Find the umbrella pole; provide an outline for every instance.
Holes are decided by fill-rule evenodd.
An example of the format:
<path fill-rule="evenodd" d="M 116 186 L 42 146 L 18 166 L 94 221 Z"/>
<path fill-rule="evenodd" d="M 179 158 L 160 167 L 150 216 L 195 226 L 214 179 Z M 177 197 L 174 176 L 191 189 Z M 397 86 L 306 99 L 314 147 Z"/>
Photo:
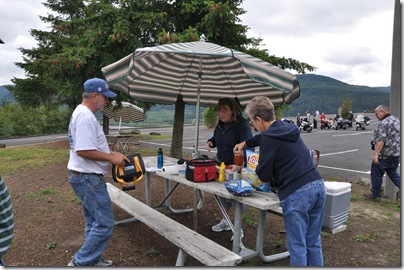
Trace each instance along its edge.
<path fill-rule="evenodd" d="M 200 56 L 199 70 L 198 75 L 198 85 L 197 94 L 196 113 L 196 139 L 193 154 L 193 158 L 198 158 L 200 157 L 200 153 L 198 149 L 199 143 L 199 129 L 200 109 L 200 93 L 201 81 L 202 73 L 201 69 L 202 61 L 202 56 Z"/>

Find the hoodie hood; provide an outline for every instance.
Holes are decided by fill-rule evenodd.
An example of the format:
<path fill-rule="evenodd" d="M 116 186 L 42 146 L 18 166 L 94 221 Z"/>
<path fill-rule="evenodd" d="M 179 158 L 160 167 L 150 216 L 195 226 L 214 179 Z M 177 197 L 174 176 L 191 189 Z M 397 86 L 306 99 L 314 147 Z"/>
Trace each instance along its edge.
<path fill-rule="evenodd" d="M 288 141 L 294 142 L 297 141 L 300 135 L 299 129 L 293 124 L 288 121 L 283 120 L 276 120 L 276 121 L 272 123 L 270 127 L 266 130 L 262 132 L 262 136 L 267 136 L 278 139 Z"/>

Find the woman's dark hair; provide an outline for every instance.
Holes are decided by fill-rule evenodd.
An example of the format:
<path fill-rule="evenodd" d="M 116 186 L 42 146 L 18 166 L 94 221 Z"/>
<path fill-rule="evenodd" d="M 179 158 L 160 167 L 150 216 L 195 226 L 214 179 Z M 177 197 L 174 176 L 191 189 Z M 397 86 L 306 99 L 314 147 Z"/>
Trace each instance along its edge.
<path fill-rule="evenodd" d="M 237 116 L 241 116 L 242 114 L 242 110 L 240 105 L 234 99 L 230 98 L 220 98 L 217 105 L 217 109 L 218 111 L 226 106 L 233 112 L 233 117 L 234 117 L 233 121 L 237 121 Z"/>

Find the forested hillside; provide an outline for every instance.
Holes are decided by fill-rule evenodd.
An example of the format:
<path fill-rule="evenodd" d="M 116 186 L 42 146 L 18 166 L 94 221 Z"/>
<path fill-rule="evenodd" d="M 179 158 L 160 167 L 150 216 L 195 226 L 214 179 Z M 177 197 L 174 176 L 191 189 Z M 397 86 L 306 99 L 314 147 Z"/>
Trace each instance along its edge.
<path fill-rule="evenodd" d="M 297 77 L 301 87 L 301 96 L 290 105 L 290 109 L 283 114 L 286 116 L 294 116 L 298 113 L 301 114 L 308 110 L 312 115 L 315 111 L 325 112 L 327 114 L 336 113 L 341 105 L 343 97 L 347 96 L 352 103 L 352 110 L 355 112 L 363 112 L 372 110 L 379 105 L 382 104 L 389 106 L 390 87 L 384 87 L 376 88 L 365 86 L 350 85 L 326 76 L 310 74 L 303 75 L 297 75 Z"/>
<path fill-rule="evenodd" d="M 352 103 L 352 110 L 356 113 L 370 111 L 381 104 L 389 106 L 390 87 L 383 86 L 379 87 L 374 87 L 351 85 L 326 76 L 311 74 L 297 75 L 301 88 L 301 96 L 290 105 L 290 109 L 284 112 L 284 117 L 290 117 L 294 116 L 298 113 L 303 114 L 306 110 L 312 114 L 316 111 L 324 112 L 327 114 L 333 114 L 337 112 L 342 103 L 343 96 L 347 96 Z M 136 125 L 172 125 L 174 117 L 174 105 L 165 105 L 163 106 L 157 106 L 147 113 L 145 123 L 136 123 Z M 9 91 L 0 85 L 0 106 L 2 101 L 13 102 L 14 99 Z M 185 115 L 185 123 L 190 124 L 195 117 L 195 106 L 187 105 Z M 201 108 L 201 118 L 204 108 Z"/>
<path fill-rule="evenodd" d="M 11 103 L 15 101 L 14 97 L 13 96 L 7 88 L 3 86 L 0 86 L 0 105 L 4 103 L 3 102 Z"/>

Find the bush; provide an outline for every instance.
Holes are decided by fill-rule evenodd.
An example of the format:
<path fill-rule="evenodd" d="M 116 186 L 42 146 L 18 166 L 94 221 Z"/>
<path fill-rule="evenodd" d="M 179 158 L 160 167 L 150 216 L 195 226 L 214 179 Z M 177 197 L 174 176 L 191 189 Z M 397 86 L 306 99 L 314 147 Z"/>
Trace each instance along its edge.
<path fill-rule="evenodd" d="M 69 119 L 70 117 L 69 112 L 62 110 L 57 107 L 42 106 L 35 108 L 23 107 L 16 103 L 9 104 L 7 103 L 0 107 L 0 138 L 7 138 L 25 136 L 31 136 L 52 134 L 59 133 L 66 133 L 68 128 Z"/>
<path fill-rule="evenodd" d="M 206 127 L 211 128 L 215 127 L 218 121 L 217 111 L 215 108 L 211 108 L 209 107 L 208 109 L 207 107 L 203 113 L 203 120 Z"/>

